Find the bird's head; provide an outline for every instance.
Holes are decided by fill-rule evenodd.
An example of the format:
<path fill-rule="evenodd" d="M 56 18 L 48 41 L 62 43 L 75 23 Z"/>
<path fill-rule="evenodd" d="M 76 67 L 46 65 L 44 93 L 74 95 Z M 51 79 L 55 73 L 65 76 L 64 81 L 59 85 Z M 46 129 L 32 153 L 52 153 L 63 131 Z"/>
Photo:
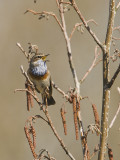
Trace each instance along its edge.
<path fill-rule="evenodd" d="M 37 54 L 35 55 L 31 58 L 30 65 L 34 66 L 34 67 L 43 65 L 44 63 L 45 65 L 47 60 L 46 59 L 49 54 L 46 55 L 42 54 Z"/>

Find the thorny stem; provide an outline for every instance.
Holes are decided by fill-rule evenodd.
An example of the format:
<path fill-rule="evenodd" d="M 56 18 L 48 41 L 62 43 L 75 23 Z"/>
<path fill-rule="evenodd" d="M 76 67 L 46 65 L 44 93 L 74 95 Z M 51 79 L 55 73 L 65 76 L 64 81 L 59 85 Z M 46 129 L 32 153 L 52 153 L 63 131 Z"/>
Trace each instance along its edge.
<path fill-rule="evenodd" d="M 109 9 L 109 15 L 107 31 L 105 42 L 106 49 L 103 52 L 103 98 L 102 107 L 101 130 L 101 134 L 102 132 L 100 139 L 100 150 L 98 158 L 98 160 L 104 160 L 105 158 L 106 148 L 108 133 L 108 120 L 109 108 L 110 94 L 110 90 L 105 87 L 108 84 L 109 80 L 109 65 L 110 49 L 111 44 L 113 29 L 114 24 L 115 10 L 115 0 L 110 0 Z"/>

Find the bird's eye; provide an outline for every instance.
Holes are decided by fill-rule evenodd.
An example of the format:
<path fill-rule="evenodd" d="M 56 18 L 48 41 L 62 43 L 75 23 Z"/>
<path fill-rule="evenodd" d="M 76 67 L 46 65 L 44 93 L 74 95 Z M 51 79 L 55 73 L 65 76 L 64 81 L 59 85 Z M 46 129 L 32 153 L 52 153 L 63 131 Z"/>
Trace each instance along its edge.
<path fill-rule="evenodd" d="M 42 57 L 43 56 L 39 56 L 37 57 L 41 59 Z"/>

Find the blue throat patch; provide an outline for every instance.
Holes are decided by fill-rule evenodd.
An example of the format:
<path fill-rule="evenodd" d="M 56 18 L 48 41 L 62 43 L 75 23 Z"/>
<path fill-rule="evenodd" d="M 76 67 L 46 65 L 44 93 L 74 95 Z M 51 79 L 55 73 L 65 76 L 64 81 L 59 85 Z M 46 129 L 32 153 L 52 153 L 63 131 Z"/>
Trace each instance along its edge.
<path fill-rule="evenodd" d="M 47 67 L 46 62 L 40 59 L 40 60 L 37 61 L 36 64 L 32 64 L 31 62 L 30 67 L 30 69 L 33 75 L 37 76 L 41 76 L 45 75 L 47 71 Z"/>

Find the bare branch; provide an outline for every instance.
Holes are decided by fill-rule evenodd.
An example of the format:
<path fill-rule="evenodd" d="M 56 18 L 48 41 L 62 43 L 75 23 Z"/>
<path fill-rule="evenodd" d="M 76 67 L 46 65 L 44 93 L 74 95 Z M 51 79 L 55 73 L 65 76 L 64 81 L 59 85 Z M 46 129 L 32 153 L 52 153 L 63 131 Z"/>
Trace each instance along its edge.
<path fill-rule="evenodd" d="M 75 0 L 72 0 L 72 5 L 74 9 L 78 15 L 85 27 L 90 34 L 98 45 L 102 50 L 104 50 L 104 46 L 103 45 L 99 40 L 95 34 L 88 25 L 87 21 L 85 19 L 80 11 L 77 6 Z"/>
<path fill-rule="evenodd" d="M 23 66 L 21 65 L 20 69 L 21 69 L 22 74 L 24 75 L 26 79 L 32 87 L 34 89 L 35 88 L 34 85 L 29 78 L 27 74 L 24 70 Z"/>
<path fill-rule="evenodd" d="M 120 40 L 120 38 L 114 37 L 111 38 L 115 40 Z"/>
<path fill-rule="evenodd" d="M 113 31 L 117 30 L 120 31 L 120 26 L 116 27 L 115 28 L 114 26 Z"/>
<path fill-rule="evenodd" d="M 24 54 L 27 59 L 29 58 L 28 55 L 22 47 L 20 43 L 16 43 L 16 44 Z"/>
<path fill-rule="evenodd" d="M 61 18 L 63 28 L 63 32 L 66 42 L 68 55 L 69 63 L 70 67 L 73 77 L 75 85 L 75 91 L 76 89 L 78 100 L 80 96 L 80 84 L 78 80 L 77 74 L 73 63 L 72 57 L 72 53 L 71 49 L 70 40 L 67 33 L 65 20 L 64 15 L 63 8 L 63 4 L 60 2 L 63 2 L 63 0 L 59 0 L 60 6 L 60 11 L 59 9 Z"/>
<path fill-rule="evenodd" d="M 120 71 L 120 63 L 116 71 L 110 81 L 107 85 L 107 88 L 111 88 L 114 82 L 118 75 Z"/>
<path fill-rule="evenodd" d="M 117 89 L 120 95 L 120 88 L 118 87 Z"/>
<path fill-rule="evenodd" d="M 106 146 L 108 134 L 108 119 L 109 111 L 110 95 L 110 90 L 105 87 L 108 84 L 109 80 L 109 71 L 110 73 L 109 66 L 110 50 L 110 49 L 112 38 L 114 24 L 115 14 L 115 0 L 110 0 L 109 3 L 109 17 L 108 21 L 107 32 L 105 40 L 105 45 L 106 47 L 104 51 L 103 49 L 103 95 L 102 108 L 101 125 L 101 133 L 102 133 L 100 137 L 100 150 L 98 158 L 98 160 L 103 160 L 105 156 L 106 150 Z"/>
<path fill-rule="evenodd" d="M 47 15 L 54 17 L 56 21 L 60 27 L 63 32 L 63 28 L 59 20 L 56 15 L 52 12 L 42 11 L 43 12 L 38 12 L 31 10 L 27 10 L 25 13 L 29 12 L 34 14 L 35 15 L 45 15 L 49 16 Z"/>
<path fill-rule="evenodd" d="M 97 53 L 98 46 L 95 47 L 95 52 L 94 59 L 91 66 L 90 67 L 83 77 L 80 81 L 80 83 L 84 83 L 83 82 L 86 78 L 88 75 L 96 65 L 96 61 L 98 57 L 100 54 L 100 52 Z M 97 62 L 97 64 L 98 64 L 98 63 Z"/>
<path fill-rule="evenodd" d="M 76 23 L 75 26 L 74 26 L 72 31 L 69 37 L 70 41 L 77 27 L 81 26 L 82 24 L 83 26 L 83 22 L 81 23 Z M 87 21 L 87 23 L 92 22 L 97 25 L 97 23 L 92 19 L 91 19 Z"/>
<path fill-rule="evenodd" d="M 27 89 L 15 89 L 14 93 L 15 92 L 19 91 L 23 92 L 25 92 L 23 91 L 27 92 L 32 95 L 34 99 L 38 102 L 39 105 L 42 105 L 37 96 L 35 95 Z"/>
<path fill-rule="evenodd" d="M 37 158 L 37 159 L 41 160 L 42 158 L 50 160 L 57 160 L 55 158 L 50 156 L 49 152 L 45 149 L 41 149 Z M 43 155 L 46 154 L 48 155 Z"/>
<path fill-rule="evenodd" d="M 75 160 L 75 159 L 70 152 L 66 147 L 64 143 L 58 134 L 54 126 L 53 125 L 52 121 L 49 115 L 47 108 L 45 108 L 47 109 L 43 108 L 43 111 L 49 123 L 49 125 L 51 128 L 54 134 L 60 143 L 62 147 L 66 153 L 70 158 L 71 160 Z"/>
<path fill-rule="evenodd" d="M 44 113 L 48 121 L 46 121 L 51 128 L 54 134 L 60 143 L 65 152 L 71 159 L 71 160 L 75 160 L 75 159 L 70 152 L 66 147 L 64 143 L 58 134 L 55 128 L 56 127 L 54 127 L 48 112 L 47 107 L 45 108 L 44 109 L 38 98 L 37 95 L 32 94 L 29 90 L 25 89 L 17 89 L 14 91 L 26 91 L 31 94 L 38 104 L 39 105 L 41 105 L 42 106 L 41 109 Z M 31 85 L 32 85 L 32 83 L 29 79 L 29 77 L 28 77 L 26 72 L 24 71 L 23 66 L 21 67 L 22 73 L 26 78 Z"/>
<path fill-rule="evenodd" d="M 118 115 L 120 111 L 120 102 L 116 113 L 115 114 L 115 115 L 112 120 L 109 126 L 108 130 L 111 129 Z"/>
<path fill-rule="evenodd" d="M 69 94 L 67 94 L 63 91 L 52 81 L 52 84 L 55 89 L 60 93 L 68 100 L 70 100 L 70 97 L 67 95 Z"/>
<path fill-rule="evenodd" d="M 119 1 L 116 7 L 116 12 L 118 10 L 120 6 L 120 2 Z"/>
<path fill-rule="evenodd" d="M 70 2 L 65 2 L 62 1 L 59 3 L 71 5 L 73 4 Z"/>

